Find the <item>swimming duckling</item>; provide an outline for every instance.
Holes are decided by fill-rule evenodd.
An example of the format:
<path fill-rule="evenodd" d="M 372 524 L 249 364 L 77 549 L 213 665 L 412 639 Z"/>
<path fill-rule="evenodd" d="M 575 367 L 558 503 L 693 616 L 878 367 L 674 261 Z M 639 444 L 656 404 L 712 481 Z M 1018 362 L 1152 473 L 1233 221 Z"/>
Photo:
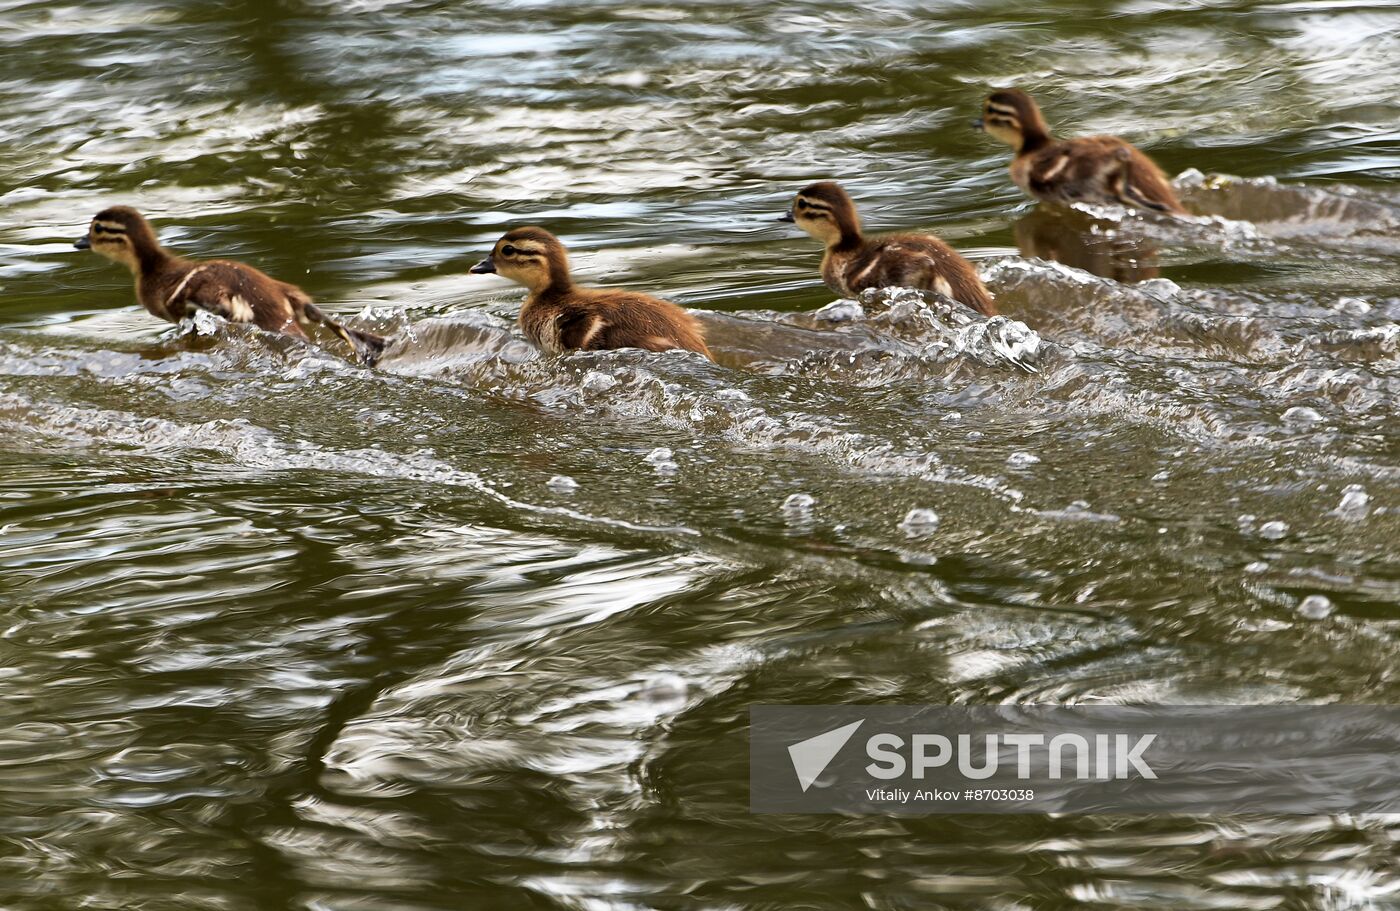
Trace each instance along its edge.
<path fill-rule="evenodd" d="M 386 338 L 342 326 L 314 305 L 311 298 L 298 287 L 274 279 L 245 264 L 228 260 L 190 261 L 164 250 L 146 219 L 132 207 L 114 206 L 101 211 L 90 224 L 88 232 L 73 244 L 77 249 L 88 249 L 128 267 L 135 277 L 138 300 L 149 313 L 175 324 L 195 310 L 206 310 L 234 323 L 253 323 L 260 328 L 307 340 L 307 328 L 321 323 L 343 339 L 366 365 L 373 365 L 388 343 Z"/>
<path fill-rule="evenodd" d="M 489 256 L 469 270 L 475 274 L 498 274 L 529 289 L 518 318 L 524 334 L 544 351 L 557 354 L 569 349 L 604 350 L 634 347 L 652 351 L 684 349 L 710 357 L 700 326 L 690 314 L 673 303 L 635 292 L 581 288 L 573 284 L 566 249 L 556 237 L 539 227 L 522 227 L 511 230 L 498 241 Z"/>
<path fill-rule="evenodd" d="M 996 314 L 995 302 L 970 263 L 946 243 L 931 235 L 896 234 L 867 238 L 862 235 L 859 217 L 850 196 L 835 182 L 817 182 L 798 193 L 791 208 L 780 220 L 794 223 L 827 246 L 820 272 L 827 286 L 837 294 L 853 298 L 865 289 L 897 286 L 936 291 L 989 316 Z"/>
<path fill-rule="evenodd" d="M 1016 151 L 1010 170 L 1013 181 L 1029 195 L 1042 201 L 1059 202 L 1115 203 L 1164 213 L 1186 214 L 1164 173 L 1149 157 L 1124 140 L 1108 135 L 1055 141 L 1035 101 L 1023 91 L 1010 89 L 994 92 L 985 100 L 983 116 L 972 125 L 1011 146 Z"/>

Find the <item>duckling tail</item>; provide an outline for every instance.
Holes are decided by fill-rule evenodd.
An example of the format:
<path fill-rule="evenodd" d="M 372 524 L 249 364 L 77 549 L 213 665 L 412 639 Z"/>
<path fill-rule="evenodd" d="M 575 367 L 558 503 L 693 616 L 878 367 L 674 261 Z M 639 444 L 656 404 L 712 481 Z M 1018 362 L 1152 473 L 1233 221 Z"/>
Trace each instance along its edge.
<path fill-rule="evenodd" d="M 1132 153 L 1127 149 L 1120 149 L 1115 155 L 1118 165 L 1116 172 L 1109 179 L 1110 186 L 1120 201 L 1131 207 L 1165 213 L 1173 212 L 1173 208 L 1160 200 L 1151 198 L 1136 185 Z"/>
<path fill-rule="evenodd" d="M 304 308 L 305 315 L 310 321 L 324 325 L 349 344 L 352 350 L 364 366 L 374 367 L 388 345 L 389 339 L 383 336 L 343 326 L 313 304 L 307 302 Z"/>

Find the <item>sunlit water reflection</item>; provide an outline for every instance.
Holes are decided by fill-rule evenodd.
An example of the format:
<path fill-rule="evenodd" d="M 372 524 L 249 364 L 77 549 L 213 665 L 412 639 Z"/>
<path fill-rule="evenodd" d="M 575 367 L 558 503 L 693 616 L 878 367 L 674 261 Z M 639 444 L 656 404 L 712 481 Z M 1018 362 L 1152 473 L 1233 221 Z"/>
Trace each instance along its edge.
<path fill-rule="evenodd" d="M 1396 827 L 1390 819 L 844 818 L 751 816 L 747 811 L 746 707 L 757 702 L 1395 702 L 1400 354 L 1400 149 L 1393 75 L 1400 64 L 1400 11 L 1391 3 L 1164 3 L 748 4 L 267 0 L 251 4 L 0 2 L 0 287 L 0 530 L 1 702 L 0 891 L 6 907 L 273 908 L 1397 908 Z M 235 255 L 305 287 L 334 312 L 399 338 L 375 372 L 298 342 L 207 320 L 172 330 L 135 308 L 120 270 L 68 246 L 92 212 L 118 200 L 149 211 L 167 243 L 193 255 Z M 512 327 L 519 291 L 465 271 L 511 223 L 546 223 L 570 244 L 581 279 L 654 291 L 699 310 L 718 360 L 630 351 L 539 358 Z M 1031 208 L 1008 181 L 1004 150 L 966 128 L 987 86 L 1032 88 L 1063 132 L 1120 132 L 1174 172 L 1191 218 Z M 988 322 L 938 300 L 896 294 L 834 304 L 815 277 L 820 250 L 772 221 L 798 187 L 820 177 L 844 181 L 872 229 L 933 229 L 976 259 L 1005 316 Z"/>

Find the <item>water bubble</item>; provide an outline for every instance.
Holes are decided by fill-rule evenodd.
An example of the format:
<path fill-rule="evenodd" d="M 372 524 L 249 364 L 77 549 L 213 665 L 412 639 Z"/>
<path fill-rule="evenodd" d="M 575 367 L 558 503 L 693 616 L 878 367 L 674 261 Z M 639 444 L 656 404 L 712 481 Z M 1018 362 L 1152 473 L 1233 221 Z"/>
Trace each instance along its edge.
<path fill-rule="evenodd" d="M 1254 561 L 1244 567 L 1244 571 L 1249 574 L 1256 575 L 1266 572 L 1269 568 L 1269 564 L 1264 561 Z"/>
<path fill-rule="evenodd" d="M 1372 309 L 1372 305 L 1368 302 L 1359 298 L 1345 297 L 1341 297 L 1332 305 L 1332 309 L 1344 313 L 1352 315 L 1363 315 L 1367 313 Z"/>
<path fill-rule="evenodd" d="M 1282 422 L 1291 429 L 1306 430 L 1323 421 L 1323 416 L 1313 408 L 1302 406 L 1295 406 L 1286 410 L 1282 416 Z"/>
<path fill-rule="evenodd" d="M 814 506 L 816 502 L 815 498 L 808 494 L 804 493 L 796 493 L 787 497 L 782 504 L 782 509 L 785 511 L 806 512 L 811 510 Z"/>
<path fill-rule="evenodd" d="M 940 519 L 936 512 L 931 509 L 921 508 L 916 508 L 909 511 L 899 524 L 899 528 L 910 538 L 917 538 L 929 536 L 939 527 Z"/>
<path fill-rule="evenodd" d="M 678 470 L 678 464 L 674 461 L 672 449 L 663 447 L 654 448 L 644 459 L 645 462 L 652 465 L 658 474 L 672 474 Z"/>
<path fill-rule="evenodd" d="M 963 414 L 957 411 L 951 411 L 942 416 L 941 420 L 945 422 L 954 422 L 962 420 Z"/>
<path fill-rule="evenodd" d="M 1297 606 L 1297 612 L 1305 618 L 1313 620 L 1320 620 L 1329 616 L 1334 610 L 1334 605 L 1326 596 L 1316 594 L 1305 597 Z"/>
<path fill-rule="evenodd" d="M 193 334 L 207 336 L 216 335 L 226 324 L 225 320 L 208 311 L 201 309 L 196 309 L 188 319 L 188 323 Z"/>
<path fill-rule="evenodd" d="M 616 378 L 600 371 L 590 370 L 584 376 L 581 385 L 582 391 L 593 394 L 599 394 L 607 392 L 619 385 L 620 381 Z"/>
<path fill-rule="evenodd" d="M 865 316 L 865 311 L 858 301 L 847 299 L 841 299 L 830 303 L 815 311 L 813 316 L 818 319 L 831 322 L 846 322 L 861 319 Z"/>
<path fill-rule="evenodd" d="M 1339 505 L 1332 511 L 1332 515 L 1351 521 L 1358 521 L 1365 518 L 1369 513 L 1369 496 L 1365 489 L 1360 485 L 1353 484 L 1346 487 Z"/>
<path fill-rule="evenodd" d="M 554 475 L 547 483 L 547 487 L 556 492 L 567 494 L 578 490 L 580 485 L 573 478 L 563 475 Z"/>
<path fill-rule="evenodd" d="M 1023 323 L 1000 316 L 993 316 L 984 321 L 971 324 L 961 329 L 958 338 L 954 340 L 954 350 L 972 357 L 989 366 L 994 366 L 1002 362 L 1008 362 L 1028 372 L 1037 372 L 1041 351 L 1041 340 L 1038 334 Z"/>
<path fill-rule="evenodd" d="M 1006 464 L 1013 469 L 1023 469 L 1042 462 L 1039 457 L 1031 453 L 1023 451 L 1018 451 L 1012 453 L 1007 459 Z"/>
<path fill-rule="evenodd" d="M 1121 521 L 1120 517 L 1116 514 L 1095 512 L 1087 501 L 1078 500 L 1071 503 L 1063 509 L 1039 511 L 1039 514 L 1047 518 L 1060 520 L 1104 522 L 1115 523 Z"/>
<path fill-rule="evenodd" d="M 1259 535 L 1267 540 L 1275 541 L 1280 540 L 1288 535 L 1289 531 L 1289 526 L 1284 522 L 1276 520 L 1262 524 L 1259 529 Z"/>

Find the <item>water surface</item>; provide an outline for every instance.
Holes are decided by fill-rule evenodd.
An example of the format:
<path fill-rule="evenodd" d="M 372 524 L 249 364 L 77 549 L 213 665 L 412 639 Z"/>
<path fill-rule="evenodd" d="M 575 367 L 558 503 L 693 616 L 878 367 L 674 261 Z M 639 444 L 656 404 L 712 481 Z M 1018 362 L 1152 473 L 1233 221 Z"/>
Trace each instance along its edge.
<path fill-rule="evenodd" d="M 1400 908 L 1395 821 L 1382 818 L 755 817 L 747 812 L 746 708 L 753 703 L 1397 702 L 1400 283 L 1400 7 L 1389 2 L 1015 3 L 403 2 L 96 3 L 0 3 L 0 673 L 0 895 L 6 908 L 429 909 Z M 182 253 L 241 257 L 312 292 L 330 311 L 404 339 L 373 372 L 324 349 L 210 321 L 172 329 L 135 308 L 127 276 L 69 243 L 110 203 L 138 205 Z M 631 351 L 539 359 L 512 328 L 520 291 L 466 271 L 510 224 L 544 223 L 570 243 L 580 279 L 653 291 L 701 311 L 719 362 Z M 933 229 L 976 260 L 1007 319 L 991 322 L 906 299 L 826 312 L 813 241 L 773 221 L 798 187 L 822 177 L 844 181 L 872 229 Z M 1031 89 L 1061 132 L 1124 134 L 1178 177 L 1192 219 L 1033 209 L 1007 180 L 1005 150 L 966 127 L 990 85 Z M 1308 595 L 1329 599 L 1325 618 L 1297 612 Z M 903 522 L 914 509 L 934 510 L 937 527 Z"/>

